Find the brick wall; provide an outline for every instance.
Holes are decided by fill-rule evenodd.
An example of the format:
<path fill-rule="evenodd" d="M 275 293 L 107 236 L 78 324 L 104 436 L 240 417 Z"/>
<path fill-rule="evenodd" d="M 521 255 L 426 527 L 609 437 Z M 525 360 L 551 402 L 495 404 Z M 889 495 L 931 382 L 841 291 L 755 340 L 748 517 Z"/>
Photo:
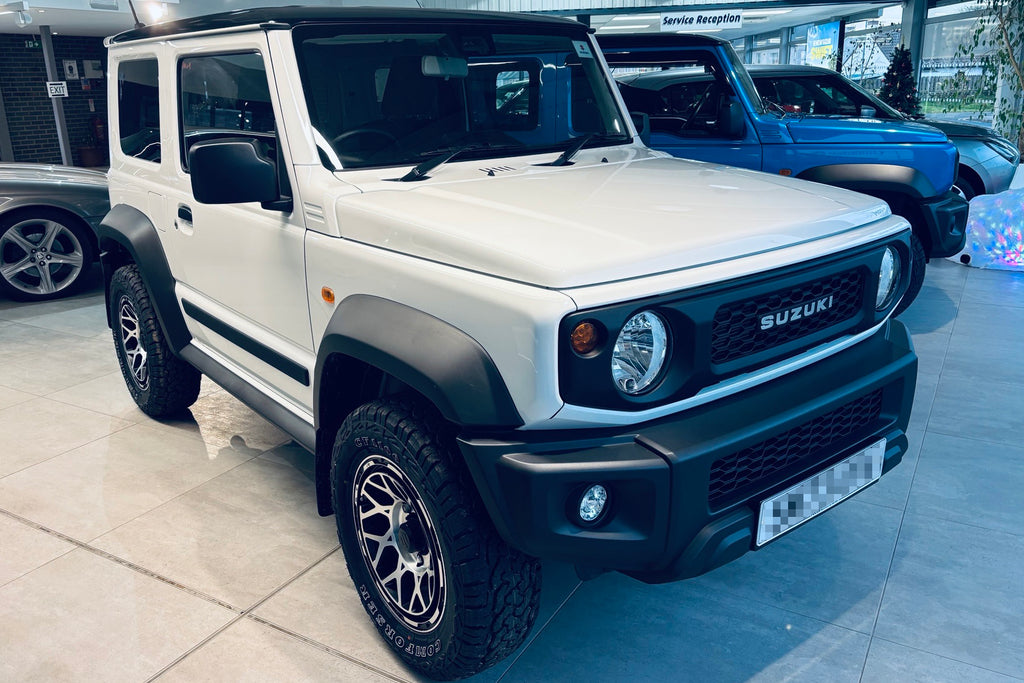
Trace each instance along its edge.
<path fill-rule="evenodd" d="M 26 41 L 39 43 L 39 35 L 25 34 L 0 34 L 0 90 L 3 96 L 15 161 L 58 164 L 62 162 L 57 136 L 53 108 L 45 86 L 47 79 L 42 47 L 26 46 Z M 56 80 L 67 80 L 68 97 L 63 99 L 65 118 L 74 165 L 82 165 L 80 148 L 93 146 L 91 120 L 97 116 L 106 125 L 106 79 L 84 80 L 84 60 L 100 60 L 105 75 L 106 69 L 106 51 L 100 38 L 56 35 L 53 40 L 58 76 Z M 64 59 L 76 59 L 80 80 L 65 79 L 63 65 Z M 101 142 L 102 163 L 106 164 L 106 142 Z M 89 99 L 93 102 L 95 113 L 89 110 Z"/>

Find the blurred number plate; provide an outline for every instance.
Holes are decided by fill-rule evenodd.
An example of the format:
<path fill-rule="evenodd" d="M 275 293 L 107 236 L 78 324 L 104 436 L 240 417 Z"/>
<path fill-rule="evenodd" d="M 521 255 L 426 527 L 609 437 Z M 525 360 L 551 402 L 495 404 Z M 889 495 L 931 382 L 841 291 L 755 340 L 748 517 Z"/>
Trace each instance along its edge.
<path fill-rule="evenodd" d="M 840 462 L 828 469 L 763 502 L 760 509 L 757 542 L 760 546 L 823 512 L 879 478 L 882 470 L 886 442 L 884 439 Z"/>

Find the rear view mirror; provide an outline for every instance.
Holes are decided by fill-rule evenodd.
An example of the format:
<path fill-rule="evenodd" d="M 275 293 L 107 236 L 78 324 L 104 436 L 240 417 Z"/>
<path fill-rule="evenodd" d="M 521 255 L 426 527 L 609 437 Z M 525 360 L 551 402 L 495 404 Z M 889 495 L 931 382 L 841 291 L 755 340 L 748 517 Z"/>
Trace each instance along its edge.
<path fill-rule="evenodd" d="M 734 140 L 743 137 L 745 130 L 745 119 L 743 110 L 739 103 L 731 100 L 724 104 L 719 113 L 718 127 L 721 134 L 725 138 Z"/>
<path fill-rule="evenodd" d="M 463 58 L 438 56 L 427 55 L 422 57 L 421 66 L 422 75 L 430 77 L 453 78 L 462 79 L 468 77 L 468 61 Z"/>
<path fill-rule="evenodd" d="M 860 116 L 864 118 L 873 118 L 876 116 L 877 112 L 875 108 L 871 106 L 865 105 L 861 105 L 860 110 Z"/>
<path fill-rule="evenodd" d="M 646 145 L 650 145 L 650 140 L 651 128 L 649 114 L 642 112 L 630 111 L 630 116 L 638 133 L 640 140 Z"/>
<path fill-rule="evenodd" d="M 220 138 L 207 140 L 193 144 L 188 153 L 189 170 L 193 195 L 198 202 L 205 204 L 225 204 L 255 202 L 273 202 L 280 199 L 275 163 L 261 154 L 258 141 L 252 138 Z"/>

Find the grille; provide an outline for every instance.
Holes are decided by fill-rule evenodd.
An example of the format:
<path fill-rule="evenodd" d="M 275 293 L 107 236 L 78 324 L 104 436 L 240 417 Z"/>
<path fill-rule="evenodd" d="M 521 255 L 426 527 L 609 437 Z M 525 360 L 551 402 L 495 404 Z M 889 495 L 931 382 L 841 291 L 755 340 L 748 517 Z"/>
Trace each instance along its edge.
<path fill-rule="evenodd" d="M 795 428 L 715 461 L 710 471 L 709 504 L 714 508 L 728 503 L 732 494 L 753 484 L 765 483 L 778 473 L 823 451 L 831 451 L 830 447 L 849 437 L 876 420 L 881 414 L 883 390 L 879 389 Z"/>
<path fill-rule="evenodd" d="M 832 326 L 855 316 L 860 309 L 862 301 L 863 279 L 860 270 L 854 269 L 783 291 L 778 291 L 749 300 L 727 304 L 718 309 L 713 320 L 711 356 L 713 363 L 721 364 L 773 348 Z M 761 318 L 770 315 L 774 324 L 767 330 L 761 330 Z M 818 303 L 832 296 L 830 307 L 820 311 Z"/>

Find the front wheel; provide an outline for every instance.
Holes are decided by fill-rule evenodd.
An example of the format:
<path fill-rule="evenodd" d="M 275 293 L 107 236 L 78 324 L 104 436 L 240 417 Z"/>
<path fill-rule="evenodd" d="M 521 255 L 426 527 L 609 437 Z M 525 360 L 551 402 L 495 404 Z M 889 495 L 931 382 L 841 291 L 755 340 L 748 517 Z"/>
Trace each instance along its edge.
<path fill-rule="evenodd" d="M 536 618 L 540 591 L 540 562 L 507 546 L 493 527 L 449 439 L 443 435 L 442 420 L 424 405 L 378 400 L 360 407 L 345 420 L 335 441 L 331 469 L 332 495 L 339 535 L 349 571 L 366 612 L 387 644 L 412 668 L 434 679 L 449 680 L 469 676 L 491 666 L 513 652 L 524 640 Z"/>
<path fill-rule="evenodd" d="M 911 252 L 911 265 L 908 288 L 894 311 L 894 315 L 898 315 L 904 312 L 917 297 L 922 288 L 925 277 L 926 263 L 927 259 L 923 245 L 917 235 L 912 233 L 910 238 Z"/>

